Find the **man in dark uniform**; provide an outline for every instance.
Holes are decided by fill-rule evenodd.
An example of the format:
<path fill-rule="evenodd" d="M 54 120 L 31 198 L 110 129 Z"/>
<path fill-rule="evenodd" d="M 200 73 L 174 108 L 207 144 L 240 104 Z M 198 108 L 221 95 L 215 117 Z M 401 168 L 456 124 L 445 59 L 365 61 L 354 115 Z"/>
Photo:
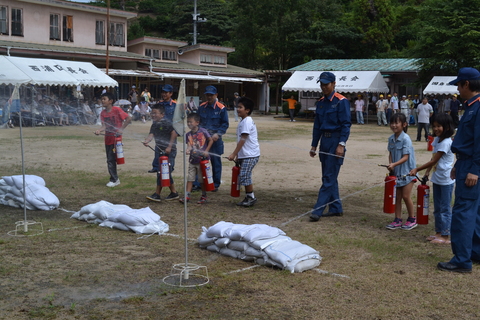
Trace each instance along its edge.
<path fill-rule="evenodd" d="M 221 183 L 222 165 L 221 156 L 224 152 L 224 145 L 222 137 L 226 132 L 229 126 L 229 122 L 227 109 L 223 104 L 218 101 L 217 96 L 218 96 L 216 87 L 212 86 L 207 86 L 205 89 L 205 93 L 206 101 L 201 104 L 198 109 L 198 113 L 200 116 L 200 126 L 209 132 L 214 142 L 210 149 L 212 170 L 215 189 L 212 191 L 217 191 Z"/>
<path fill-rule="evenodd" d="M 454 257 L 448 262 L 440 262 L 437 266 L 439 270 L 464 273 L 472 271 L 472 263 L 480 264 L 480 187 L 478 183 L 480 172 L 480 72 L 473 68 L 461 68 L 457 78 L 448 84 L 457 86 L 461 97 L 464 101 L 464 113 L 459 124 L 457 133 L 451 147 L 457 158 L 455 165 L 451 172 L 451 178 L 456 179 L 455 200 L 452 212 L 451 231 L 451 241 Z"/>
<path fill-rule="evenodd" d="M 350 104 L 346 98 L 335 91 L 336 78 L 334 74 L 330 72 L 322 72 L 317 83 L 320 82 L 320 87 L 324 95 L 316 104 L 315 116 L 310 155 L 311 157 L 315 157 L 317 147 L 320 141 L 319 157 L 321 162 L 322 172 L 322 185 L 319 191 L 318 198 L 310 217 L 310 221 L 318 221 L 321 216 L 339 216 L 343 215 L 343 210 L 339 195 L 338 184 L 338 175 L 345 155 L 346 145 L 350 132 L 351 123 Z M 328 212 L 323 214 L 326 205 L 330 206 Z"/>

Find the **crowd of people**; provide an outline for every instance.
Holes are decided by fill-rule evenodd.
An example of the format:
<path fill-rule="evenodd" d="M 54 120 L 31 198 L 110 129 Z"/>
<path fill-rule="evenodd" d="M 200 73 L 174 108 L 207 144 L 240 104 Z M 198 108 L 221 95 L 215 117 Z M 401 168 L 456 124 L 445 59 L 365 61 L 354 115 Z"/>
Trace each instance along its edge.
<path fill-rule="evenodd" d="M 425 122 L 425 108 L 428 104 L 433 116 L 439 113 L 448 113 L 452 118 L 456 128 L 459 122 L 459 114 L 462 110 L 462 105 L 456 94 L 443 96 L 442 99 L 435 95 L 425 96 L 421 98 L 417 95 L 404 95 L 398 99 L 398 94 L 394 92 L 393 96 L 389 94 L 388 95 L 380 94 L 378 97 L 374 94 L 370 100 L 375 107 L 377 116 L 377 122 L 378 126 L 385 125 L 389 125 L 391 116 L 396 113 L 401 113 L 405 115 L 408 125 L 415 125 L 428 123 L 431 126 L 431 121 Z M 355 103 L 357 114 L 357 124 L 363 124 L 363 113 L 366 111 L 362 104 L 357 102 L 362 100 L 361 96 L 355 99 Z M 429 120 L 432 117 L 428 116 Z"/>
<path fill-rule="evenodd" d="M 98 102 L 92 101 L 87 101 L 83 99 L 59 99 L 53 96 L 51 97 L 43 97 L 39 99 L 20 99 L 19 103 L 12 103 L 10 112 L 6 111 L 7 99 L 3 99 L 2 106 L 3 109 L 1 123 L 11 128 L 20 125 L 20 118 L 22 122 L 22 126 L 56 126 L 88 124 L 95 124 L 101 110 L 101 106 Z"/>

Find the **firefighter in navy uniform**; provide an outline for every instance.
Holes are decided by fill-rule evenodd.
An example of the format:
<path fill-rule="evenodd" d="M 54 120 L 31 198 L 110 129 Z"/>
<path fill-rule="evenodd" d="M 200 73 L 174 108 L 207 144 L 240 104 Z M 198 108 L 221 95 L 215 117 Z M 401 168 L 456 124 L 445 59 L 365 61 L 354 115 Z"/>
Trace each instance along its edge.
<path fill-rule="evenodd" d="M 339 195 L 338 182 L 338 175 L 345 155 L 346 145 L 350 132 L 351 123 L 350 104 L 346 98 L 335 91 L 336 79 L 334 74 L 330 72 L 322 72 L 317 82 L 320 82 L 320 87 L 324 95 L 316 104 L 315 117 L 312 138 L 311 149 L 309 153 L 311 157 L 315 157 L 317 147 L 320 141 L 319 155 L 322 171 L 322 185 L 320 188 L 316 204 L 310 216 L 310 221 L 318 221 L 321 216 L 339 216 L 343 215 L 343 210 Z M 323 212 L 328 203 L 329 209 L 327 213 Z"/>
<path fill-rule="evenodd" d="M 224 145 L 222 137 L 226 132 L 229 126 L 229 122 L 227 108 L 217 100 L 217 89 L 213 86 L 206 86 L 205 93 L 206 101 L 201 104 L 198 109 L 198 113 L 200 116 L 200 126 L 209 132 L 214 142 L 210 150 L 214 184 L 215 188 L 213 191 L 217 191 L 221 183 L 222 165 L 221 156 L 224 152 Z"/>
<path fill-rule="evenodd" d="M 457 78 L 448 84 L 456 85 L 464 104 L 464 114 L 461 119 L 451 149 L 456 155 L 457 160 L 451 172 L 451 178 L 456 180 L 454 205 L 452 210 L 451 233 L 451 241 L 454 257 L 448 262 L 439 262 L 437 266 L 439 270 L 464 273 L 472 271 L 472 263 L 480 264 L 480 188 L 478 179 L 480 174 L 480 72 L 474 68 L 461 68 Z"/>

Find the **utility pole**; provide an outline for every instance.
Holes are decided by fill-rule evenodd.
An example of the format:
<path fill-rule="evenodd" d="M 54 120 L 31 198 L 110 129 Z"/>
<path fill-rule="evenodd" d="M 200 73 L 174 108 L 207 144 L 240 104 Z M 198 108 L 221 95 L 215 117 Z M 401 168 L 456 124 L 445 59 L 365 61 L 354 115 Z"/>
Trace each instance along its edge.
<path fill-rule="evenodd" d="M 197 0 L 194 0 L 194 13 L 192 14 L 193 20 L 193 40 L 192 45 L 198 44 L 197 43 L 197 23 L 205 22 L 208 20 L 205 18 L 200 18 L 200 13 L 197 12 Z"/>

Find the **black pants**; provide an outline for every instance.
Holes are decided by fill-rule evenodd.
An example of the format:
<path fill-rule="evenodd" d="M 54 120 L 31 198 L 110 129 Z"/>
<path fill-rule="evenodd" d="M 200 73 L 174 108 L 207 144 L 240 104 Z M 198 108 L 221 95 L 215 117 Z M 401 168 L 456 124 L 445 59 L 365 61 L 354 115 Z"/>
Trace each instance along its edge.
<path fill-rule="evenodd" d="M 111 144 L 113 145 L 105 145 L 106 154 L 108 171 L 110 175 L 110 181 L 115 183 L 118 179 L 117 171 L 116 154 L 114 151 L 115 147 L 115 145 Z"/>
<path fill-rule="evenodd" d="M 294 117 L 295 109 L 289 109 L 290 120 L 293 121 L 294 119 Z"/>
<path fill-rule="evenodd" d="M 425 137 L 426 141 L 428 141 L 429 127 L 429 123 L 418 123 L 417 126 L 417 139 L 415 140 L 420 141 L 421 139 L 421 135 L 422 127 L 425 131 Z"/>

